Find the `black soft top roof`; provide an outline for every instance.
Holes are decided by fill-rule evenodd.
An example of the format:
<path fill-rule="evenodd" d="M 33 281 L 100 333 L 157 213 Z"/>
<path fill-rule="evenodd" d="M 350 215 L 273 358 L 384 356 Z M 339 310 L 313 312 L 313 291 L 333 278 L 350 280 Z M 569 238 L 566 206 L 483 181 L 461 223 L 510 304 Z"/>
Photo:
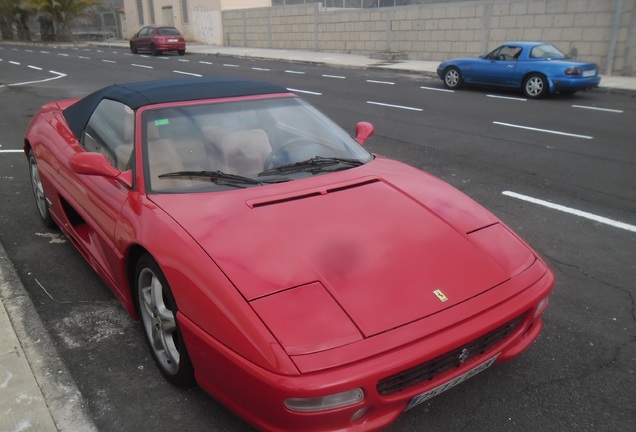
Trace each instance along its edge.
<path fill-rule="evenodd" d="M 188 78 L 147 81 L 124 84 L 115 84 L 97 91 L 81 99 L 63 111 L 64 117 L 75 136 L 79 139 L 91 115 L 103 98 L 121 102 L 135 110 L 140 107 L 154 104 L 195 100 L 281 93 L 288 93 L 288 89 L 265 82 L 238 79 L 227 77 L 203 77 L 201 78 Z"/>

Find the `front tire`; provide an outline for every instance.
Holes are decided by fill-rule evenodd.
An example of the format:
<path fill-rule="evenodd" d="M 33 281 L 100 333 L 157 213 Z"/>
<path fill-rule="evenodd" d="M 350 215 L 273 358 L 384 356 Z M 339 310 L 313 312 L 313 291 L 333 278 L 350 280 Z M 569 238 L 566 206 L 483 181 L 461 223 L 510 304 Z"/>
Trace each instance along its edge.
<path fill-rule="evenodd" d="M 194 371 L 177 320 L 177 306 L 167 281 L 157 262 L 150 255 L 145 254 L 139 260 L 136 267 L 135 285 L 136 297 L 142 327 L 149 347 L 156 363 L 164 377 L 172 384 L 181 387 L 190 387 L 194 382 Z"/>
<path fill-rule="evenodd" d="M 29 152 L 29 169 L 32 188 L 38 212 L 44 225 L 49 228 L 55 227 L 56 225 L 50 213 L 48 202 L 39 174 L 38 163 L 31 149 Z"/>
<path fill-rule="evenodd" d="M 133 42 L 130 42 L 130 50 L 132 54 L 137 54 L 138 52 L 137 48 L 136 47 Z"/>
<path fill-rule="evenodd" d="M 463 81 L 461 74 L 458 68 L 454 67 L 448 67 L 444 72 L 444 84 L 447 89 L 455 90 L 461 88 Z"/>
<path fill-rule="evenodd" d="M 523 85 L 523 89 L 525 96 L 531 99 L 538 99 L 546 96 L 549 90 L 547 80 L 543 75 L 535 73 L 530 75 L 524 80 Z"/>

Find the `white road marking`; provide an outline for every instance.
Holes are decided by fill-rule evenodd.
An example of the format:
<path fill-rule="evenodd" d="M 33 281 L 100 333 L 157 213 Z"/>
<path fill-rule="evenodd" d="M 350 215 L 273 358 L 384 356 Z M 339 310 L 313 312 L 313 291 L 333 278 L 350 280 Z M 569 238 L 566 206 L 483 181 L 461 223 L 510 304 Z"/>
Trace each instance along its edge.
<path fill-rule="evenodd" d="M 422 86 L 421 85 L 420 89 L 430 90 L 434 91 L 445 92 L 454 93 L 454 90 L 438 88 Z"/>
<path fill-rule="evenodd" d="M 24 151 L 23 150 L 15 149 L 9 149 L 3 150 L 5 149 L 0 149 L 0 153 L 24 153 Z"/>
<path fill-rule="evenodd" d="M 8 87 L 14 86 L 18 86 L 32 84 L 41 83 L 54 80 L 65 77 L 68 75 L 61 73 L 52 70 L 48 72 L 57 76 L 49 78 L 44 79 L 32 81 L 15 83 L 9 84 L 6 85 Z M 1 88 L 6 86 L 4 85 L 0 85 L 0 89 Z"/>
<path fill-rule="evenodd" d="M 556 210 L 584 218 L 600 223 L 633 232 L 636 232 L 636 226 L 586 212 L 558 204 L 524 195 L 509 191 L 503 191 L 501 194 L 514 198 Z"/>
<path fill-rule="evenodd" d="M 578 138 L 587 139 L 593 139 L 592 136 L 581 135 L 564 132 L 544 129 L 537 128 L 526 126 L 512 124 L 508 123 L 493 121 L 493 124 L 510 127 L 522 129 L 535 131 L 560 135 Z"/>
<path fill-rule="evenodd" d="M 177 61 L 182 62 L 190 62 L 190 60 L 186 59 L 180 59 Z"/>
<path fill-rule="evenodd" d="M 513 97 L 501 96 L 497 95 L 493 95 L 487 94 L 487 97 L 501 99 L 519 101 L 527 101 L 527 99 L 523 98 Z"/>
<path fill-rule="evenodd" d="M 223 64 L 224 67 L 231 67 L 236 68 L 240 67 L 239 65 L 231 64 Z"/>
<path fill-rule="evenodd" d="M 153 66 L 137 64 L 131 64 L 131 66 L 135 67 L 151 69 L 155 68 Z"/>
<path fill-rule="evenodd" d="M 172 72 L 179 74 L 187 75 L 197 77 L 201 77 L 204 75 L 199 74 L 182 71 L 175 70 Z"/>
<path fill-rule="evenodd" d="M 82 56 L 77 56 L 81 59 L 90 59 L 90 57 Z"/>
<path fill-rule="evenodd" d="M 32 69 L 40 71 L 44 69 L 41 68 L 36 66 L 30 65 L 27 66 L 27 67 Z"/>
<path fill-rule="evenodd" d="M 623 113 L 623 110 L 610 109 L 604 108 L 586 106 L 576 105 L 572 105 L 573 108 L 577 108 L 584 109 L 601 111 L 605 112 L 618 113 Z"/>
<path fill-rule="evenodd" d="M 287 90 L 298 93 L 301 93 L 315 95 L 322 95 L 322 93 L 305 90 L 296 89 L 292 88 L 287 88 Z"/>
<path fill-rule="evenodd" d="M 58 53 L 59 56 L 63 56 L 67 57 L 70 55 L 66 53 Z M 100 50 L 99 52 L 101 52 Z"/>
<path fill-rule="evenodd" d="M 303 75 L 306 73 L 302 71 L 286 70 L 283 72 L 291 74 L 296 74 Z"/>
<path fill-rule="evenodd" d="M 204 61 L 199 61 L 200 64 L 212 65 L 213 64 L 212 62 Z"/>
<path fill-rule="evenodd" d="M 328 78 L 341 79 L 346 79 L 346 77 L 345 76 L 331 75 L 327 74 L 323 74 L 322 77 Z"/>
<path fill-rule="evenodd" d="M 256 67 L 252 67 L 252 70 L 261 71 L 271 71 L 271 69 L 265 68 Z"/>
<path fill-rule="evenodd" d="M 394 82 L 384 81 L 370 80 L 366 80 L 366 82 L 370 83 L 381 84 L 388 85 L 392 85 L 396 84 Z"/>
<path fill-rule="evenodd" d="M 370 104 L 387 107 L 396 108 L 415 111 L 419 111 L 419 112 L 423 111 L 423 109 L 414 107 L 404 106 L 385 103 L 371 101 L 367 101 L 368 104 Z"/>
<path fill-rule="evenodd" d="M 10 64 L 17 65 L 21 65 L 21 63 L 14 61 L 9 61 Z"/>
<path fill-rule="evenodd" d="M 104 59 L 100 60 L 103 62 L 110 63 L 116 63 L 116 61 Z"/>

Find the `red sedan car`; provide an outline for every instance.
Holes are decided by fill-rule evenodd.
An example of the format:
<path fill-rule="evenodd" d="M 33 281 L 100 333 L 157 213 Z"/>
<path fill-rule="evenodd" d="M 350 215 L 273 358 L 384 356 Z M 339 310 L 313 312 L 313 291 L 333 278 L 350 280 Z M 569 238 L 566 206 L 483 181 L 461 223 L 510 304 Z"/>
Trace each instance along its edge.
<path fill-rule="evenodd" d="M 180 55 L 184 55 L 186 51 L 186 40 L 176 28 L 167 26 L 148 26 L 143 28 L 130 39 L 130 49 L 133 54 L 136 54 L 140 51 L 149 51 L 154 55 L 160 55 L 165 51 L 175 51 Z"/>
<path fill-rule="evenodd" d="M 535 252 L 495 216 L 447 183 L 403 163 L 370 154 L 361 145 L 374 132 L 370 123 L 358 123 L 355 139 L 290 90 L 266 83 L 223 78 L 199 78 L 114 85 L 80 99 L 55 101 L 42 107 L 30 123 L 24 142 L 37 209 L 45 225 L 58 225 L 113 291 L 133 318 L 139 318 L 158 368 L 169 381 L 181 387 L 195 382 L 258 429 L 283 431 L 374 430 L 387 426 L 405 411 L 495 364 L 511 359 L 530 346 L 542 328 L 542 318 L 554 281 L 553 274 Z"/>

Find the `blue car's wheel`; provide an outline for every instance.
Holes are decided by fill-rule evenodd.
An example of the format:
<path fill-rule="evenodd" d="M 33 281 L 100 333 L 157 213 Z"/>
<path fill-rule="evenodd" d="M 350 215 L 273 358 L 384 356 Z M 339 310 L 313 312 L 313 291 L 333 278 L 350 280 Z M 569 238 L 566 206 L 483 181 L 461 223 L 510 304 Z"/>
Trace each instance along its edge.
<path fill-rule="evenodd" d="M 463 82 L 462 78 L 461 73 L 456 67 L 448 67 L 444 72 L 444 84 L 447 89 L 458 89 L 462 86 Z"/>
<path fill-rule="evenodd" d="M 535 73 L 530 75 L 524 80 L 523 85 L 523 91 L 526 97 L 530 98 L 535 99 L 543 97 L 549 92 L 547 80 L 542 74 Z"/>

